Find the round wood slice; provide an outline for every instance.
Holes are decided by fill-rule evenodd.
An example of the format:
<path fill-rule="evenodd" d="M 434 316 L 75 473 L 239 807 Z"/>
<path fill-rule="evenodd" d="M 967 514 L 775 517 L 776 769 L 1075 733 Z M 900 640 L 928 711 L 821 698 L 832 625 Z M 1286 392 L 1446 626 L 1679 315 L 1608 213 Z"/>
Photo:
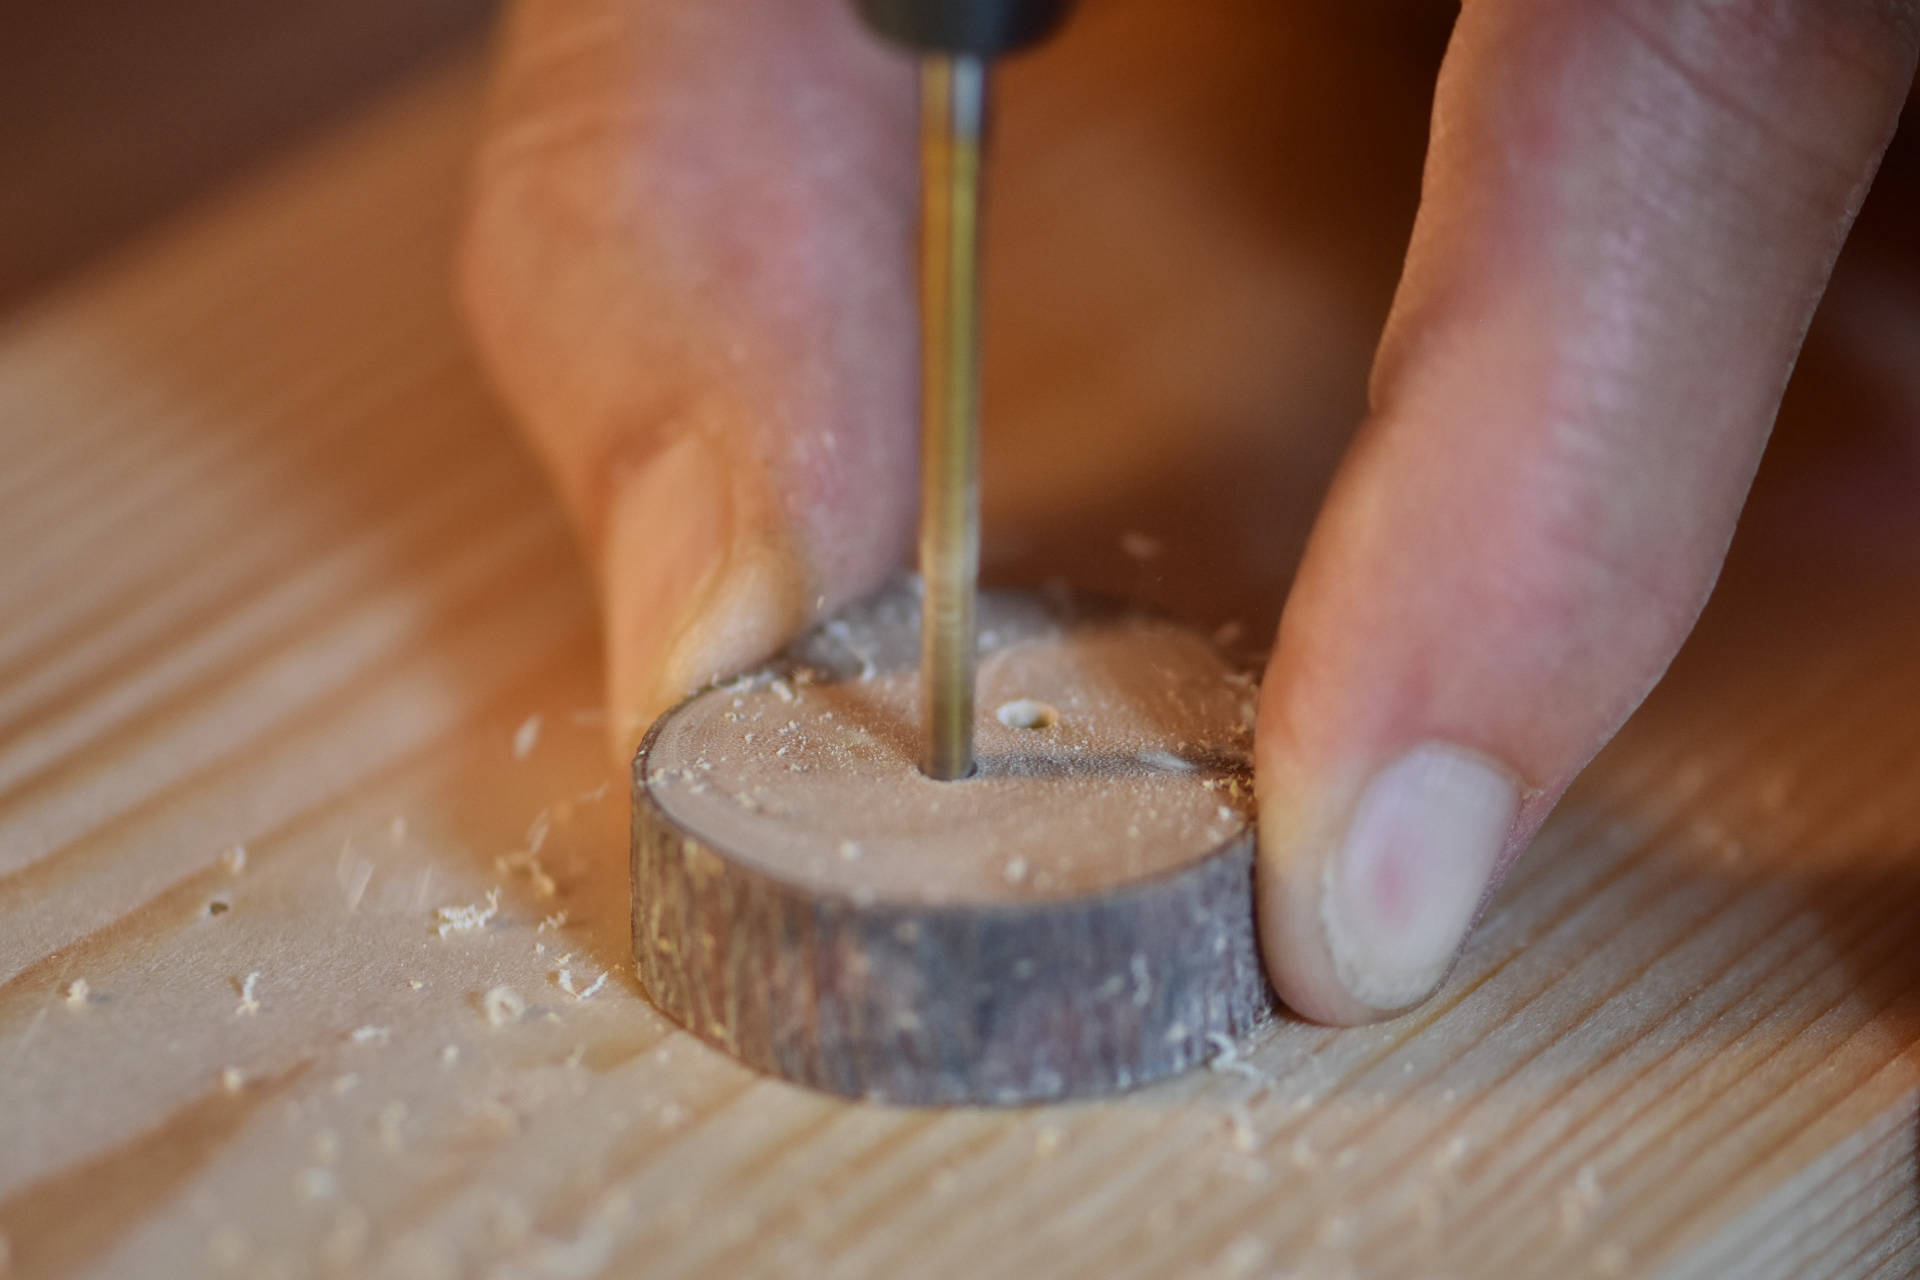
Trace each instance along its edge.
<path fill-rule="evenodd" d="M 690 1030 L 758 1069 L 841 1095 L 910 1104 L 1021 1103 L 1123 1090 L 1198 1064 L 1272 1012 L 1253 927 L 1252 685 L 1203 638 L 1171 622 L 1036 594 L 988 593 L 981 598 L 976 775 L 961 782 L 934 782 L 919 773 L 918 598 L 898 586 L 822 626 L 764 669 L 694 696 L 657 722 L 635 759 L 632 841 L 633 935 L 640 978 L 659 1008 Z"/>

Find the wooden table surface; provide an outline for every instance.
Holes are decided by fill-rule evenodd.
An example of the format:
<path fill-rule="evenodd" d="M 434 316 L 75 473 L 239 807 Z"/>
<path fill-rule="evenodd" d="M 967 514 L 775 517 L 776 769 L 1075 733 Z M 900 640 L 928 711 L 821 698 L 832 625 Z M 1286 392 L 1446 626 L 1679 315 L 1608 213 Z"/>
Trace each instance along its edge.
<path fill-rule="evenodd" d="M 757 1077 L 664 1023 L 636 988 L 626 935 L 626 797 L 605 749 L 590 581 L 538 473 L 471 365 L 449 304 L 447 260 L 482 75 L 469 53 L 0 325 L 0 1260 L 4 1275 L 699 1275 L 1897 1276 L 1915 1271 L 1920 1002 L 1920 517 L 1915 514 L 1917 375 L 1900 360 L 1920 330 L 1867 246 L 1851 254 L 1812 344 L 1724 587 L 1667 682 L 1567 798 L 1431 1005 L 1384 1026 L 1337 1032 L 1283 1020 L 1210 1069 L 1112 1101 L 1024 1111 L 916 1111 L 852 1105 Z M 1166 32 L 1143 4 L 1097 6 L 1067 44 L 1011 77 L 995 199 L 988 561 L 1002 579 L 1062 575 L 1266 633 L 1332 460 L 1361 408 L 1366 364 L 1416 190 L 1425 84 L 1356 95 L 1340 87 L 1396 58 L 1417 71 L 1430 51 L 1359 23 L 1240 0 Z M 1119 547 L 1133 529 L 1165 545 L 1144 564 Z M 553 891 L 513 855 L 534 841 Z"/>

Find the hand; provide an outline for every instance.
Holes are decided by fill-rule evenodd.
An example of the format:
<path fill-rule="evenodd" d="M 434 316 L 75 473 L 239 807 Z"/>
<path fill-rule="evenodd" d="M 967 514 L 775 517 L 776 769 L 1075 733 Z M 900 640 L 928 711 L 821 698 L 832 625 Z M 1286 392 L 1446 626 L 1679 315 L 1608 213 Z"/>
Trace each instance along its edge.
<path fill-rule="evenodd" d="M 1256 754 L 1261 801 L 1260 925 L 1274 984 L 1297 1012 L 1328 1022 L 1366 1021 L 1417 1004 L 1442 979 L 1485 898 L 1573 778 L 1656 682 L 1691 627 L 1715 578 L 1815 302 L 1896 120 L 1914 71 L 1917 0 L 1473 0 L 1460 17 L 1438 88 L 1422 205 L 1371 385 L 1372 412 L 1334 483 L 1298 575 L 1263 689 Z M 914 503 L 912 293 L 903 272 L 914 228 L 913 91 L 905 66 L 857 32 L 844 0 L 520 0 L 510 28 L 465 251 L 466 304 L 490 367 L 535 440 L 599 565 L 608 617 L 609 690 L 621 749 L 681 693 L 765 655 L 811 618 L 873 588 L 905 558 Z"/>

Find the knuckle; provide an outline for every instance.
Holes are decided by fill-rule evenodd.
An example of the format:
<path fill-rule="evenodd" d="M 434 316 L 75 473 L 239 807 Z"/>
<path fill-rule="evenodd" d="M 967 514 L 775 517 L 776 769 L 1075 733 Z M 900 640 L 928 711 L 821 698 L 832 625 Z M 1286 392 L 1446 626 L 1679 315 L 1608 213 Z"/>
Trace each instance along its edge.
<path fill-rule="evenodd" d="M 1863 126 L 1872 133 L 1889 126 L 1904 100 L 1920 42 L 1920 0 L 1595 0 L 1597 7 L 1620 23 L 1643 50 L 1668 66 L 1699 95 L 1743 116 L 1780 140 L 1816 151 L 1854 151 Z"/>

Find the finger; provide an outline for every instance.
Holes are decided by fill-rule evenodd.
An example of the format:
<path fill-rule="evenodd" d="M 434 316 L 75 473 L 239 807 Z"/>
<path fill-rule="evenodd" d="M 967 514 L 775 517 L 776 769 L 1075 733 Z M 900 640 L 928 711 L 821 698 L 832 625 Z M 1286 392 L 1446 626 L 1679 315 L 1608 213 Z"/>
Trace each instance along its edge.
<path fill-rule="evenodd" d="M 912 85 L 908 64 L 859 32 L 844 0 L 746 0 L 719 6 L 660 0 L 520 0 L 508 23 L 462 251 L 463 302 L 489 372 L 529 433 L 599 567 L 606 620 L 608 682 L 616 749 L 626 754 L 657 713 L 693 688 L 763 657 L 818 612 L 870 589 L 902 561 L 913 504 Z"/>
<path fill-rule="evenodd" d="M 1623 0 L 1479 0 L 1463 10 L 1437 89 L 1428 170 L 1408 261 L 1374 372 L 1371 416 L 1338 475 L 1287 605 L 1259 709 L 1260 933 L 1276 988 L 1296 1011 L 1331 1023 L 1368 1020 L 1417 1004 L 1443 977 L 1489 891 L 1578 771 L 1650 690 L 1695 620 L 1716 575 L 1812 309 L 1897 116 L 1913 65 L 1913 9 L 1879 0 L 1730 0 L 1716 4 Z"/>

